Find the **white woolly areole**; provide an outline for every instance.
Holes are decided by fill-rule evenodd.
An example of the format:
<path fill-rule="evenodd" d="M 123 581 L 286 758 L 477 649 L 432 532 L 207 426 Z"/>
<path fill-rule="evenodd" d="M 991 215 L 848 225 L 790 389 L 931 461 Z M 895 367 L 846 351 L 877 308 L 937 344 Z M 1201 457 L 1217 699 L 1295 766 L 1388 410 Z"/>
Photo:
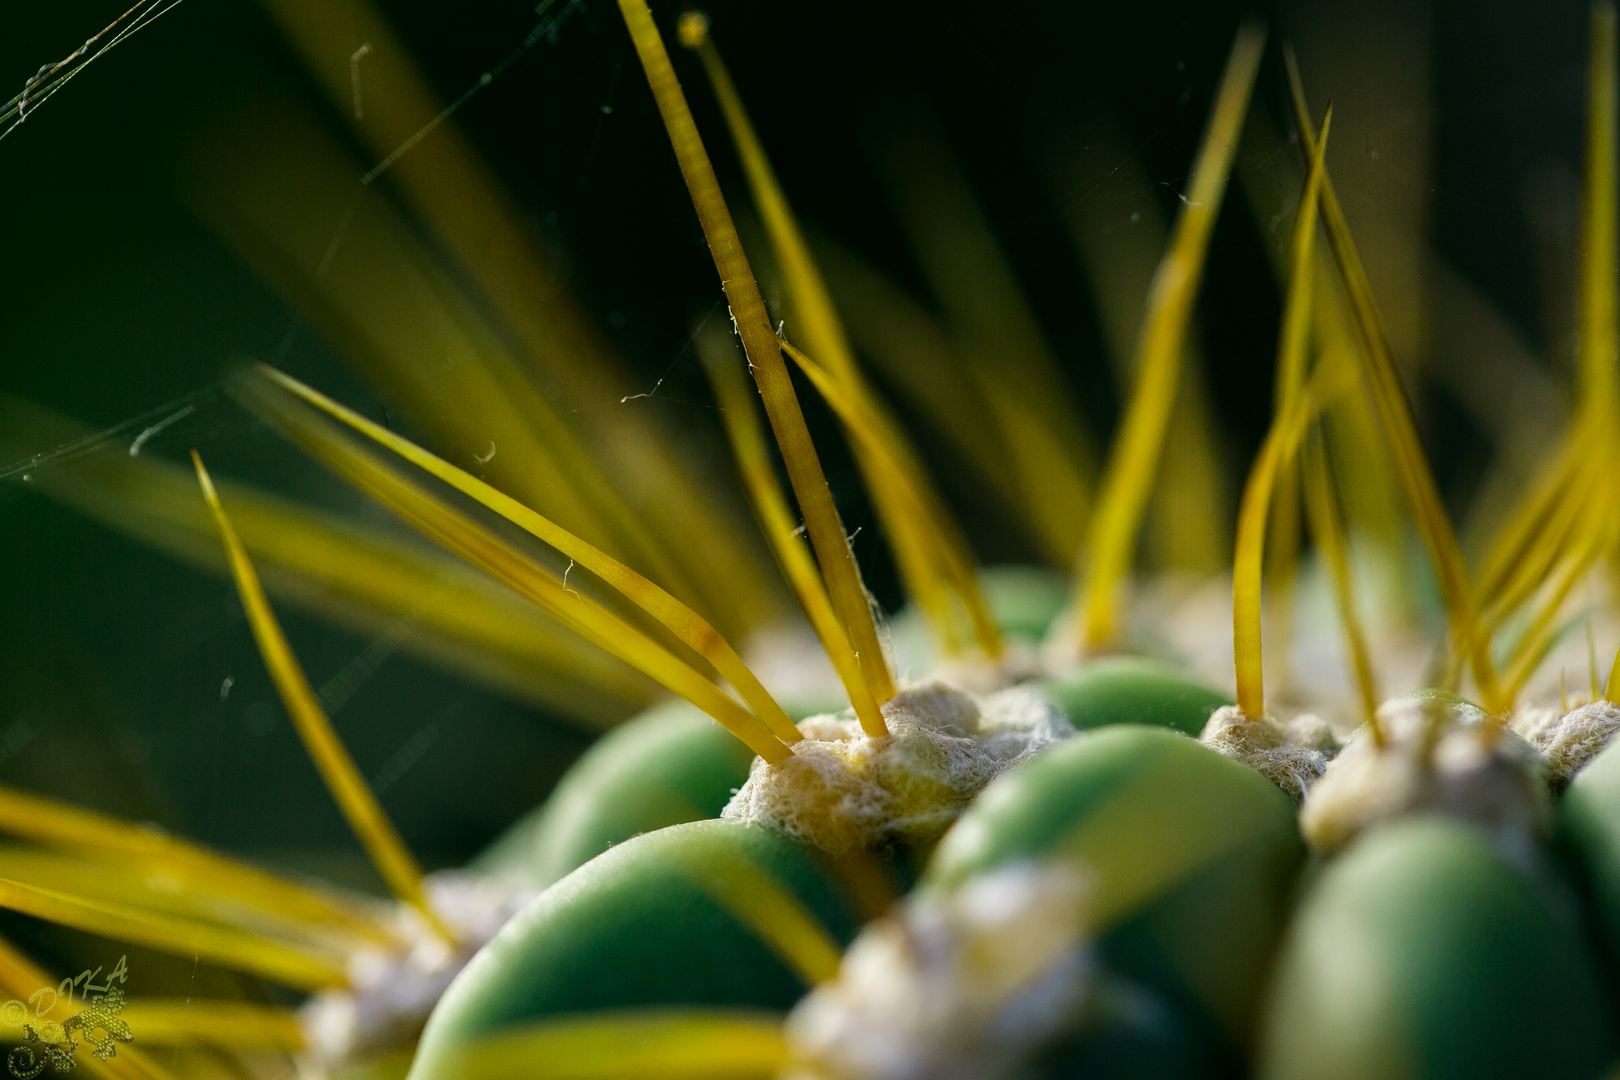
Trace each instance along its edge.
<path fill-rule="evenodd" d="M 394 922 L 398 943 L 394 948 L 371 947 L 354 954 L 349 961 L 349 988 L 320 991 L 303 1005 L 298 1014 L 307 1053 L 316 1074 L 323 1074 L 363 1053 L 413 1040 L 448 985 L 472 956 L 533 896 L 533 890 L 518 883 L 453 872 L 429 874 L 422 883 L 430 906 L 459 940 L 454 948 L 437 937 L 414 910 L 398 905 Z"/>
<path fill-rule="evenodd" d="M 723 810 L 722 818 L 770 824 L 834 854 L 878 846 L 894 840 L 927 840 L 942 832 L 978 792 L 996 776 L 1075 732 L 1069 722 L 1034 691 L 1017 687 L 979 700 L 939 682 L 906 688 L 881 708 L 891 734 L 877 739 L 864 734 L 851 713 L 810 717 L 797 725 L 806 738 L 793 746 L 793 756 L 774 766 L 756 757 L 748 779 Z"/>
<path fill-rule="evenodd" d="M 1370 726 L 1358 730 L 1310 790 L 1300 813 L 1300 827 L 1307 841 L 1319 851 L 1334 852 L 1365 828 L 1377 822 L 1413 813 L 1434 813 L 1470 822 L 1490 833 L 1507 854 L 1528 853 L 1549 828 L 1550 814 L 1539 753 L 1518 734 L 1496 725 L 1477 707 L 1436 698 L 1389 701 L 1378 712 L 1383 745 L 1374 740 Z"/>
<path fill-rule="evenodd" d="M 1581 768 L 1606 747 L 1620 727 L 1620 707 L 1604 699 L 1566 711 L 1548 708 L 1526 709 L 1513 719 L 1512 727 L 1544 756 L 1549 787 L 1556 793 L 1563 790 Z"/>
<path fill-rule="evenodd" d="M 1301 714 L 1285 724 L 1268 715 L 1251 721 L 1237 706 L 1222 706 L 1211 715 L 1200 736 L 1201 743 L 1258 771 L 1298 803 L 1323 772 L 1338 745 L 1328 724 L 1315 715 Z"/>
<path fill-rule="evenodd" d="M 1071 865 L 1023 863 L 976 877 L 949 895 L 912 897 L 897 913 L 869 924 L 846 952 L 836 979 L 817 988 L 792 1012 L 786 1028 L 791 1056 L 783 1080 L 996 1080 L 1018 1076 L 1034 1054 L 1081 1022 L 1093 965 L 1083 937 L 1083 910 L 1089 890 L 1081 873 Z"/>

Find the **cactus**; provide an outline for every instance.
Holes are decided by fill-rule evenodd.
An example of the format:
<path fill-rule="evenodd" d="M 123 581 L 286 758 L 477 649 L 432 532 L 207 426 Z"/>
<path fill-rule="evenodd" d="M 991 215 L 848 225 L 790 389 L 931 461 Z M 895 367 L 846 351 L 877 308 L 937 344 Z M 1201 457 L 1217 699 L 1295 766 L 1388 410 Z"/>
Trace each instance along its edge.
<path fill-rule="evenodd" d="M 90 1005 L 0 939 L 0 988 L 20 1001 L 37 985 L 63 988 L 7 1059 L 23 1079 L 72 1068 L 75 1033 L 97 1048 L 85 1067 L 124 1080 L 204 1074 L 142 1052 L 143 1031 L 180 1043 L 290 1055 L 309 1076 L 480 1077 L 700 1076 L 859 1080 L 1113 1076 L 1601 1077 L 1620 1060 L 1620 1025 L 1610 987 L 1620 958 L 1620 679 L 1555 709 L 1525 692 L 1562 633 L 1570 594 L 1614 556 L 1617 520 L 1605 488 L 1620 449 L 1615 250 L 1615 15 L 1606 2 L 1593 7 L 1577 411 L 1557 449 L 1472 573 L 1425 458 L 1379 310 L 1326 162 L 1333 112 L 1312 118 L 1292 52 L 1283 47 L 1302 171 L 1283 266 L 1275 410 L 1237 508 L 1231 585 L 1231 678 L 1167 646 L 1171 634 L 1227 635 L 1160 597 L 1134 561 L 1176 433 L 1193 306 L 1267 43 L 1258 23 L 1241 25 L 1145 305 L 1131 395 L 1096 482 L 1037 350 L 961 372 L 987 431 L 959 422 L 962 392 L 914 402 L 949 429 L 960 457 L 1003 471 L 1023 528 L 1079 571 L 980 567 L 927 460 L 859 355 L 816 248 L 801 228 L 701 12 L 674 24 L 719 104 L 763 237 L 740 230 L 647 0 L 617 3 L 701 227 L 732 322 L 693 333 L 758 536 L 746 536 L 691 483 L 679 445 L 635 444 L 651 501 L 615 484 L 616 457 L 576 430 L 489 330 L 445 385 L 504 435 L 468 462 L 457 418 L 415 440 L 268 363 L 229 378 L 230 397 L 336 477 L 419 533 L 423 546 L 213 477 L 196 449 L 190 477 L 136 454 L 41 474 L 39 489 L 172 553 L 227 570 L 267 671 L 332 799 L 393 897 L 385 902 L 263 870 L 182 839 L 46 798 L 0 788 L 0 829 L 26 842 L 0 858 L 0 907 L 272 984 L 294 1008 L 221 994 L 179 1008 L 112 990 Z M 548 797 L 460 871 L 425 874 L 343 743 L 275 613 L 290 598 L 347 619 L 420 619 L 423 656 L 615 726 L 576 761 Z M 1430 563 L 1446 630 L 1424 688 L 1385 701 L 1345 496 L 1367 472 L 1398 494 Z M 845 437 L 909 600 L 889 632 L 867 591 L 799 395 L 819 398 Z M 598 379 L 584 330 L 515 311 L 542 268 L 484 265 L 478 287 L 536 352 L 572 355 L 578 380 Z M 1263 633 L 1342 638 L 1351 692 L 1325 691 L 1307 672 L 1267 681 Z M 747 636 L 769 626 L 787 595 L 799 605 L 797 665 L 831 672 L 813 686 L 775 689 Z M 420 175 L 401 194 L 450 258 L 465 258 L 471 234 Z M 1308 533 L 1332 603 L 1331 625 L 1291 608 L 1300 542 Z M 412 343 L 354 294 L 331 302 L 407 357 Z M 12 427 L 62 441 L 77 437 L 70 422 L 12 402 Z M 289 0 L 270 3 L 294 39 L 314 40 L 322 14 Z M 416 365 L 396 358 L 392 375 L 419 406 L 442 392 Z M 793 318 L 774 325 L 755 270 L 769 258 Z M 380 35 L 387 29 L 357 0 L 331 9 Z M 509 212 L 492 184 L 476 202 L 487 225 Z M 423 295 L 462 296 L 450 272 Z M 403 216 L 379 231 L 409 249 Z"/>

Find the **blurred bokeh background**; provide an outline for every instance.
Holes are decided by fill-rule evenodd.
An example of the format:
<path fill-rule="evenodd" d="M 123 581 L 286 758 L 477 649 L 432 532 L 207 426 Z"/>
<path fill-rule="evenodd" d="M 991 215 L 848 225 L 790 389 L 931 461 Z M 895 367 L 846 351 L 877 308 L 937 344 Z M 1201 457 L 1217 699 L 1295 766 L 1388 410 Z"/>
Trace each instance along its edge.
<path fill-rule="evenodd" d="M 1315 110 L 1336 103 L 1329 161 L 1364 249 L 1446 498 L 1465 526 L 1508 494 L 1563 415 L 1568 378 L 1586 39 L 1584 2 L 1201 4 L 715 2 L 707 5 L 717 40 L 794 206 L 819 245 L 863 356 L 934 466 L 983 563 L 1052 560 L 919 410 L 931 381 L 877 316 L 859 312 L 895 298 L 978 341 L 1049 364 L 1077 418 L 1076 451 L 1099 461 L 1118 417 L 1141 292 L 1179 197 L 1239 16 L 1265 17 L 1271 38 L 1198 307 L 1195 373 L 1209 455 L 1201 546 L 1145 545 L 1148 567 L 1219 572 L 1240 480 L 1268 422 L 1279 295 L 1272 260 L 1291 223 L 1298 173 L 1278 44 L 1295 42 Z M 245 360 L 270 360 L 373 416 L 421 433 L 437 419 L 391 400 L 380 352 L 455 362 L 423 333 L 525 340 L 466 262 L 520 248 L 578 314 L 574 333 L 618 367 L 553 355 L 533 371 L 567 423 L 677 441 L 721 502 L 736 499 L 712 400 L 691 341 L 697 325 L 726 317 L 711 262 L 615 6 L 605 0 L 375 1 L 386 39 L 297 0 L 185 0 L 101 58 L 0 141 L 0 389 L 106 435 L 79 450 L 124 457 L 142 430 L 190 408 L 142 445 L 144 457 L 179 462 L 194 444 L 219 472 L 406 535 L 231 400 L 219 380 Z M 376 884 L 276 702 L 229 584 L 29 489 L 74 457 L 27 460 L 68 440 L 39 426 L 0 432 L 0 780 L 146 820 L 239 853 L 371 888 Z M 591 736 L 577 715 L 400 648 L 396 635 L 280 604 L 295 646 L 361 767 L 426 865 L 458 864 L 539 799 Z M 120 14 L 118 0 L 10 9 L 0 59 L 13 87 Z M 868 583 L 889 608 L 903 601 L 886 548 L 831 416 L 803 395 Z M 747 233 L 746 186 L 697 62 L 677 49 L 676 64 Z M 435 170 L 450 148 L 480 162 L 507 202 L 506 231 L 478 232 L 480 193 Z M 362 178 L 452 102 L 460 105 L 371 183 Z M 597 725 L 635 706 L 632 693 L 597 709 Z M 448 398 L 433 405 L 451 419 L 474 405 Z M 460 464 L 485 448 L 438 444 Z M 679 9 L 655 4 L 668 34 Z M 473 221 L 454 243 L 442 224 Z"/>

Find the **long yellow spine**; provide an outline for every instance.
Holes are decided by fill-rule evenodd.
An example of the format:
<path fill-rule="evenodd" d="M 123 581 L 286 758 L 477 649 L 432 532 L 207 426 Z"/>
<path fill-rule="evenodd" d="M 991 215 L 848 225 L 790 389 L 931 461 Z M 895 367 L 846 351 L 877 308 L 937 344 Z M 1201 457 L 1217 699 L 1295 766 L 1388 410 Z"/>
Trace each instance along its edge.
<path fill-rule="evenodd" d="M 1586 160 L 1583 197 L 1579 293 L 1578 396 L 1582 413 L 1593 425 L 1592 434 L 1611 450 L 1616 436 L 1612 426 L 1620 411 L 1620 385 L 1616 378 L 1616 301 L 1620 294 L 1616 276 L 1616 19 L 1614 6 L 1605 0 L 1592 5 Z"/>
<path fill-rule="evenodd" d="M 244 397 L 318 459 L 466 563 L 507 586 L 568 629 L 610 653 L 703 710 L 772 765 L 791 756 L 791 749 L 684 657 L 679 656 L 587 594 L 566 587 L 560 579 L 518 547 L 368 453 L 309 408 L 277 409 L 254 397 L 254 384 L 243 382 Z"/>
<path fill-rule="evenodd" d="M 332 726 L 289 645 L 248 556 L 229 519 L 199 454 L 191 452 L 201 488 L 219 528 L 238 592 L 260 652 L 293 723 L 329 790 L 392 892 L 419 912 L 432 930 L 448 942 L 454 938 L 429 905 L 423 888 L 421 870 L 368 786 Z"/>
<path fill-rule="evenodd" d="M 1266 38 L 1259 25 L 1245 24 L 1238 32 L 1168 251 L 1157 270 L 1138 349 L 1136 383 L 1105 474 L 1089 537 L 1089 572 L 1079 610 L 1084 645 L 1093 649 L 1112 642 L 1118 631 L 1119 587 L 1131 570 L 1137 536 L 1159 461 L 1165 433 L 1176 394 L 1186 333 L 1210 240 Z"/>
<path fill-rule="evenodd" d="M 1258 720 L 1264 713 L 1262 638 L 1262 573 L 1266 522 L 1278 474 L 1287 475 L 1301 431 L 1308 337 L 1311 322 L 1312 274 L 1317 212 L 1331 112 L 1329 107 L 1315 148 L 1296 217 L 1291 245 L 1292 262 L 1279 341 L 1277 367 L 1279 388 L 1277 416 L 1243 493 L 1234 547 L 1233 612 L 1237 702 L 1245 717 Z"/>
<path fill-rule="evenodd" d="M 531 508 L 410 441 L 354 412 L 288 375 L 262 364 L 259 370 L 266 378 L 545 542 L 597 576 L 649 614 L 710 663 L 738 691 L 767 730 L 789 745 L 800 738 L 796 727 L 732 647 L 708 621 L 659 586 Z"/>
<path fill-rule="evenodd" d="M 1329 174 L 1324 172 L 1319 206 L 1328 241 L 1353 311 L 1362 348 L 1356 353 L 1388 443 L 1404 495 L 1434 565 L 1453 633 L 1470 662 L 1483 705 L 1491 714 L 1502 715 L 1507 707 L 1490 653 L 1489 642 L 1458 542 L 1418 439 L 1396 368 L 1391 344 L 1368 279 Z M 1317 139 L 1292 49 L 1284 49 L 1296 122 L 1306 151 L 1314 154 Z"/>
<path fill-rule="evenodd" d="M 748 379 L 741 370 L 741 359 L 726 330 L 714 330 L 713 335 L 726 335 L 724 342 L 706 331 L 697 338 L 696 346 L 710 378 L 742 479 L 763 531 L 787 579 L 845 687 L 852 692 L 865 688 L 854 655 L 849 649 L 814 560 L 797 535 L 798 529 L 771 462 Z M 857 712 L 876 709 L 876 703 L 869 700 L 856 704 Z"/>
<path fill-rule="evenodd" d="M 949 598 L 954 588 L 967 610 L 981 649 L 992 658 L 999 655 L 1002 646 L 973 576 L 959 574 L 958 557 L 967 546 L 901 432 L 865 380 L 822 275 L 709 30 L 707 15 L 693 11 L 682 17 L 679 26 L 680 41 L 699 55 L 731 134 L 783 278 L 798 337 L 822 370 L 860 410 L 857 419 L 835 404 L 840 419 L 853 436 L 856 458 L 894 552 L 908 590 L 926 614 L 947 655 L 958 650 Z M 906 466 L 898 477 L 890 462 Z M 874 436 L 882 446 L 873 450 Z"/>
<path fill-rule="evenodd" d="M 1381 700 L 1366 635 L 1355 594 L 1345 524 L 1339 505 L 1334 479 L 1328 465 L 1326 441 L 1318 430 L 1309 434 L 1302 453 L 1302 471 L 1305 505 L 1315 545 L 1327 567 L 1335 595 L 1341 626 L 1360 698 L 1364 717 L 1375 740 L 1383 741 L 1376 713 Z"/>
<path fill-rule="evenodd" d="M 620 9 L 651 88 L 702 227 L 784 461 L 833 604 L 873 699 L 880 704 L 894 697 L 894 683 L 878 639 L 868 599 L 754 277 L 693 118 L 645 0 L 620 0 Z M 874 710 L 858 716 L 864 731 L 875 737 L 889 733 L 881 713 Z"/>

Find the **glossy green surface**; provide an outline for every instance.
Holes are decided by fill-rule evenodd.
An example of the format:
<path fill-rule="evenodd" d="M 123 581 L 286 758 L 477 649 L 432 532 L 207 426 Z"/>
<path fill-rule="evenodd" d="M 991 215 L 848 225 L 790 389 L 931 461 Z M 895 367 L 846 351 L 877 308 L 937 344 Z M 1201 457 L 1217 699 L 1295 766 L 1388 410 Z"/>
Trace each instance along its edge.
<path fill-rule="evenodd" d="M 1020 565 L 1005 565 L 981 569 L 978 576 L 980 587 L 991 616 L 1003 635 L 1031 643 L 1042 641 L 1053 622 L 1068 602 L 1072 588 L 1071 579 L 1046 568 Z"/>
<path fill-rule="evenodd" d="M 1611 965 L 1620 962 L 1620 741 L 1613 742 L 1577 773 L 1555 807 L 1560 842 L 1573 859 L 1591 902 Z"/>
<path fill-rule="evenodd" d="M 717 817 L 733 793 L 747 778 L 753 752 L 713 720 L 685 702 L 672 702 L 653 708 L 627 721 L 599 739 L 571 767 L 545 802 L 514 824 L 472 863 L 471 869 L 488 874 L 519 873 L 537 889 L 544 888 L 619 842 L 669 825 Z"/>
<path fill-rule="evenodd" d="M 1072 858 L 1093 878 L 1093 907 L 1103 924 L 1102 956 L 1113 969 L 1197 1007 L 1237 1047 L 1248 1042 L 1263 977 L 1285 917 L 1289 893 L 1303 856 L 1290 800 L 1261 775 L 1173 731 L 1140 725 L 1119 725 L 1084 734 L 1052 748 L 1031 764 L 992 783 L 944 837 L 924 874 L 923 888 L 949 888 L 982 871 L 1026 859 Z"/>
<path fill-rule="evenodd" d="M 740 1006 L 786 1011 L 805 993 L 806 985 L 752 930 L 706 892 L 702 883 L 740 863 L 769 877 L 815 917 L 841 949 L 856 933 L 856 916 L 813 852 L 772 829 L 722 821 L 704 821 L 674 826 L 621 843 L 564 878 L 530 904 L 475 956 L 446 992 L 428 1022 L 411 1075 L 416 1080 L 435 1078 L 469 1041 L 502 1028 L 544 1016 L 639 1006 L 676 1005 Z"/>
<path fill-rule="evenodd" d="M 1122 723 L 1151 724 L 1172 728 L 1197 737 L 1211 714 L 1219 707 L 1233 703 L 1230 698 L 1199 683 L 1171 665 L 1154 659 L 1121 656 L 1088 661 L 1062 674 L 1041 681 L 1039 685 L 1048 698 L 1061 709 L 1076 728 L 1087 729 Z"/>
<path fill-rule="evenodd" d="M 1543 886 L 1506 860 L 1482 834 L 1454 821 L 1417 818 L 1392 824 L 1367 835 L 1325 869 L 1290 926 L 1271 991 L 1262 1041 L 1261 1076 L 1269 1080 L 1388 1080 L 1597 1079 L 1619 1053 L 1611 1008 L 1569 910 L 1550 902 Z"/>

